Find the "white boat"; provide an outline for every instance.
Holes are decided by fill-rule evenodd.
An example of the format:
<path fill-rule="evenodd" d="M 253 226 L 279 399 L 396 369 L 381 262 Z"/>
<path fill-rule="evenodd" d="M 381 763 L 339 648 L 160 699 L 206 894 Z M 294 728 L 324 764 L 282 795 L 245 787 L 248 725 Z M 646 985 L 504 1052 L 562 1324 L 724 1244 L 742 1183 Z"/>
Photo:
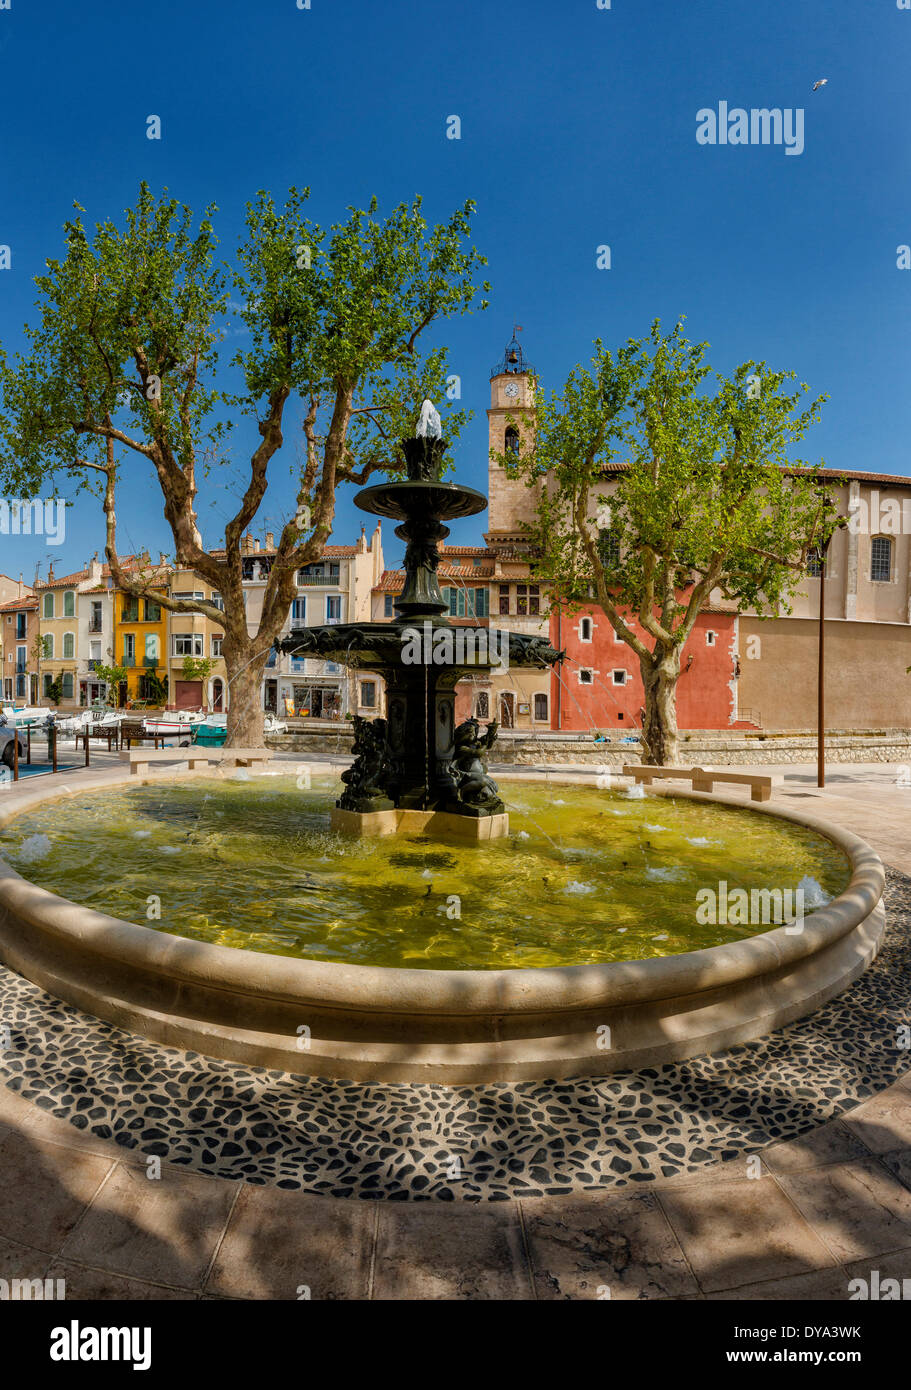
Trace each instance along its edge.
<path fill-rule="evenodd" d="M 163 716 L 143 719 L 143 727 L 146 733 L 164 735 L 178 735 L 191 732 L 194 726 L 203 723 L 206 717 L 203 712 L 180 710 Z"/>

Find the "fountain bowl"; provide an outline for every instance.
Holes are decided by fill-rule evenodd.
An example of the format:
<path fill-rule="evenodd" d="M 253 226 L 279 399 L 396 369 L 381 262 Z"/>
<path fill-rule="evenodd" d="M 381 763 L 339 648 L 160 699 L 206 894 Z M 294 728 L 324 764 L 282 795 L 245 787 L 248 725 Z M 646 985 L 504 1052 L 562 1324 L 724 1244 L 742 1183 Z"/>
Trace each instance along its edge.
<path fill-rule="evenodd" d="M 171 1046 L 253 1066 L 356 1081 L 469 1083 L 598 1075 L 719 1051 L 806 1015 L 851 983 L 874 959 L 884 928 L 882 863 L 868 844 L 835 824 L 786 808 L 746 804 L 744 813 L 775 816 L 823 834 L 847 855 L 852 875 L 843 893 L 807 917 L 799 934 L 780 927 L 735 942 L 659 958 L 541 969 L 439 971 L 368 966 L 281 957 L 188 940 L 91 910 L 40 888 L 0 860 L 0 961 L 57 997 L 117 1026 Z M 81 780 L 78 788 L 29 789 L 0 818 L 3 825 L 25 811 L 96 788 L 164 782 L 177 774 L 159 773 L 142 779 L 126 774 Z M 652 793 L 731 806 L 736 800 L 675 789 Z"/>

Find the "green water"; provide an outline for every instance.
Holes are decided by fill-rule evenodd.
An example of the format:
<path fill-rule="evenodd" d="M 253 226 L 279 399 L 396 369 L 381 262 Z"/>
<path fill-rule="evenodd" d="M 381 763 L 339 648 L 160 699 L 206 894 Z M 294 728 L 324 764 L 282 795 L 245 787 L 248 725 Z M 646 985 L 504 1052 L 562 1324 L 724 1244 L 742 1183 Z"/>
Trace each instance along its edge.
<path fill-rule="evenodd" d="M 510 810 L 510 836 L 486 845 L 454 845 L 418 837 L 351 840 L 330 832 L 328 818 L 339 784 L 331 777 L 304 791 L 288 776 L 207 779 L 83 795 L 22 815 L 0 832 L 0 852 L 24 877 L 91 908 L 194 940 L 288 956 L 375 965 L 447 969 L 542 967 L 652 957 L 715 945 L 770 928 L 697 923 L 697 891 L 706 887 L 795 889 L 806 875 L 834 897 L 850 877 L 847 860 L 830 842 L 807 830 L 751 812 L 660 797 L 633 798 L 594 788 L 515 782 L 501 787 Z"/>

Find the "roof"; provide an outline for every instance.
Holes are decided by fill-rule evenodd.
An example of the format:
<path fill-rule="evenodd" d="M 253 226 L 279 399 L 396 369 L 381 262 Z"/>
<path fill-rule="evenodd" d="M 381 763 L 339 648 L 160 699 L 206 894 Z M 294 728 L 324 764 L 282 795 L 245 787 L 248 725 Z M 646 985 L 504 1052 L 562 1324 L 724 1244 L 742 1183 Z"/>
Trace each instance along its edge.
<path fill-rule="evenodd" d="M 8 612 L 26 610 L 37 610 L 38 606 L 38 600 L 33 596 L 24 596 L 0 605 L 0 612 Z"/>
<path fill-rule="evenodd" d="M 452 580 L 489 579 L 493 577 L 494 570 L 489 567 L 480 568 L 469 566 L 448 565 L 442 562 L 437 569 L 438 578 L 442 580 L 448 579 Z M 379 581 L 372 589 L 372 593 L 400 593 L 405 583 L 405 572 L 401 570 L 386 570 Z"/>
<path fill-rule="evenodd" d="M 813 469 L 796 466 L 791 466 L 784 469 L 787 473 L 797 476 L 812 474 L 820 478 L 837 481 L 842 479 L 863 481 L 883 485 L 903 487 L 911 487 L 911 475 L 891 475 L 863 470 L 837 469 L 820 468 Z M 627 462 L 612 461 L 603 465 L 601 471 L 607 473 L 621 473 L 627 471 L 629 466 Z"/>

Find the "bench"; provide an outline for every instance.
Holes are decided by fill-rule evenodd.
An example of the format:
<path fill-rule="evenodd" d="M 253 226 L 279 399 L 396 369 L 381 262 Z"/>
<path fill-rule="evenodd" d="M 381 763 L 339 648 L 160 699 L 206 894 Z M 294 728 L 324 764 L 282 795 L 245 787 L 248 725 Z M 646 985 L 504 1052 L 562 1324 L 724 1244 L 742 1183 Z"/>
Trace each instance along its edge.
<path fill-rule="evenodd" d="M 750 789 L 751 800 L 761 802 L 768 801 L 772 795 L 773 788 L 782 782 L 780 774 L 763 775 L 735 772 L 727 772 L 697 767 L 686 768 L 640 765 L 627 765 L 622 768 L 623 775 L 633 777 L 637 784 L 648 786 L 658 779 L 682 779 L 691 781 L 693 791 L 712 792 L 715 783 L 747 785 Z"/>
<path fill-rule="evenodd" d="M 151 764 L 174 762 L 186 763 L 189 769 L 223 763 L 259 772 L 274 757 L 273 750 L 265 748 L 238 749 L 192 745 L 164 748 L 160 750 L 132 749 L 121 752 L 121 760 L 129 762 L 131 774 L 146 775 Z"/>
<path fill-rule="evenodd" d="M 141 722 L 136 721 L 132 722 L 122 721 L 120 728 L 121 747 L 128 750 L 133 742 L 140 743 L 147 741 L 152 741 L 155 748 L 164 748 L 166 735 L 159 733 L 151 733 L 145 730 Z"/>
<path fill-rule="evenodd" d="M 106 740 L 109 752 L 113 746 L 116 750 L 119 746 L 119 725 L 115 724 L 93 726 L 89 725 L 84 726 L 76 732 L 75 746 L 78 751 L 80 738 L 86 748 L 88 739 Z"/>

